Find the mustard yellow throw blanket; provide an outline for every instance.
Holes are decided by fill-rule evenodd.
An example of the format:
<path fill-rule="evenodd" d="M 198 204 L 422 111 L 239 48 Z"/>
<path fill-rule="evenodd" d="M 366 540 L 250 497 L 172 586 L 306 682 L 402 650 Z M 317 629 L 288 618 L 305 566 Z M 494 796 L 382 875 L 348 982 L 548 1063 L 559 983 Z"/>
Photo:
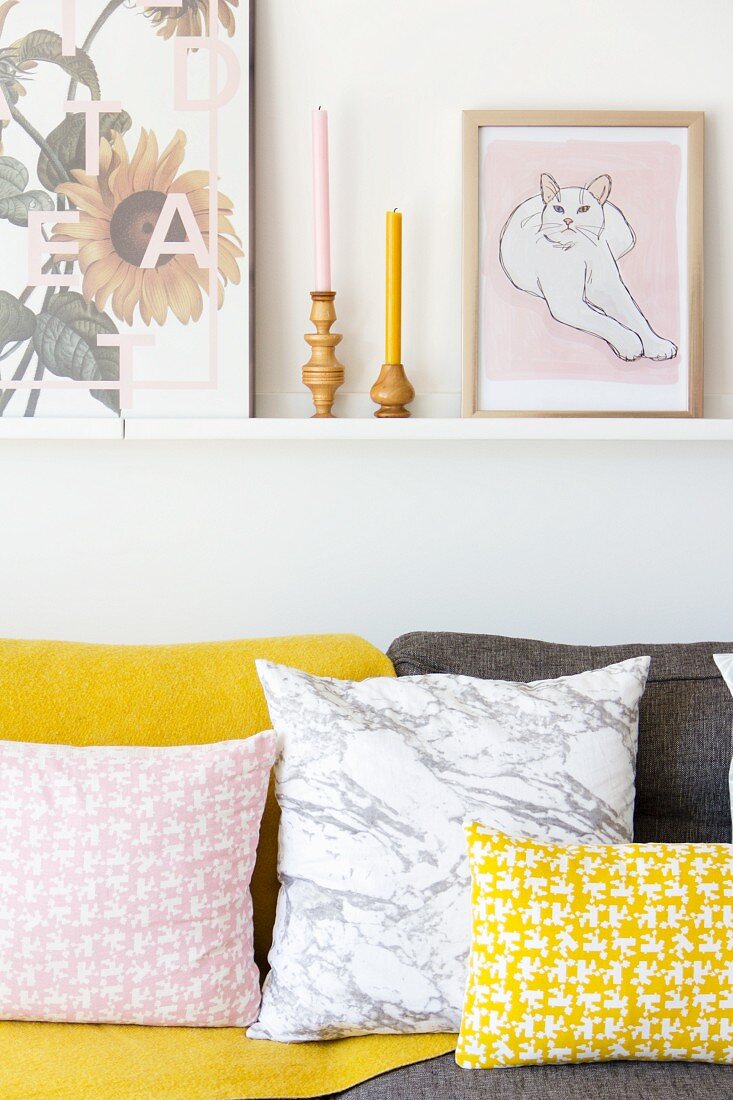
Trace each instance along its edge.
<path fill-rule="evenodd" d="M 282 1045 L 247 1039 L 240 1029 L 137 1028 L 121 1026 L 2 1023 L 0 1027 L 0 1095 L 3 1100 L 260 1100 L 266 1098 L 320 1097 L 349 1087 L 381 1073 L 455 1049 L 456 1036 L 374 1036 L 315 1043 Z"/>
<path fill-rule="evenodd" d="M 349 679 L 395 675 L 389 660 L 369 643 L 350 635 L 286 638 L 176 646 L 101 646 L 54 642 L 0 641 L 0 739 L 85 745 L 114 744 L 163 745 L 203 743 L 245 737 L 269 727 L 267 709 L 254 666 L 257 657 L 290 665 L 318 675 Z M 311 1044 L 285 1045 L 247 1040 L 241 1030 L 131 1027 L 2 1022 L 0 1026 L 0 1099 L 5 1100 L 288 1100 L 337 1092 L 389 1070 L 454 1050 L 456 1036 L 377 1036 Z M 276 867 L 278 813 L 271 791 L 262 825 L 253 887 L 256 955 L 262 968 L 270 945 L 277 890 Z"/>

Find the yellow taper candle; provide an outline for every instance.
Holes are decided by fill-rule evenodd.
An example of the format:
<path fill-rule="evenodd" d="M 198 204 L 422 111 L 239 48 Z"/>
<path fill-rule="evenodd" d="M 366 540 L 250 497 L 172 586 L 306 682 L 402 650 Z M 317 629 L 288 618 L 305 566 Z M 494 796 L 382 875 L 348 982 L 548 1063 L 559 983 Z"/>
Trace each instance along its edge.
<path fill-rule="evenodd" d="M 402 213 L 395 211 L 389 211 L 386 216 L 386 348 L 385 363 L 390 364 L 401 364 L 402 288 Z"/>

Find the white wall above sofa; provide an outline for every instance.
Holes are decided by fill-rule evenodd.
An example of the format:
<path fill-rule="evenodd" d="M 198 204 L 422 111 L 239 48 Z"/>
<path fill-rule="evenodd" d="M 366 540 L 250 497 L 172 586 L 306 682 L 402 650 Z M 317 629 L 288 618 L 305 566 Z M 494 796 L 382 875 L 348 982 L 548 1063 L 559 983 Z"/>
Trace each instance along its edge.
<path fill-rule="evenodd" d="M 0 634 L 135 642 L 188 640 L 335 630 L 354 631 L 384 645 L 400 632 L 425 628 L 500 632 L 570 641 L 733 639 L 731 443 L 575 442 L 416 443 L 335 442 L 3 443 L 0 447 L 2 481 Z"/>

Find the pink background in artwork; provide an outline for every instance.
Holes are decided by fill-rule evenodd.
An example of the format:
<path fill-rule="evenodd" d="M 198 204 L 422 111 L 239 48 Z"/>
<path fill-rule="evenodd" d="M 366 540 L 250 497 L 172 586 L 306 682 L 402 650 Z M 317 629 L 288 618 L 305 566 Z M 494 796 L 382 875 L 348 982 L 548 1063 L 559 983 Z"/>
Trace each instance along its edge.
<path fill-rule="evenodd" d="M 617 358 L 605 342 L 563 326 L 551 318 L 545 302 L 514 288 L 499 263 L 499 235 L 514 207 L 539 192 L 540 173 L 549 172 L 561 186 L 582 186 L 604 172 L 614 180 L 610 199 L 624 214 L 638 237 L 634 249 L 618 263 L 625 282 L 656 333 L 680 345 L 679 273 L 676 213 L 682 166 L 681 148 L 666 141 L 631 142 L 567 141 L 530 142 L 499 140 L 491 142 L 484 159 L 480 188 L 487 232 L 481 248 L 484 302 L 481 342 L 483 375 L 489 380 L 578 380 L 665 385 L 674 384 L 679 378 L 680 357 L 661 364 L 644 358 L 628 364 Z"/>

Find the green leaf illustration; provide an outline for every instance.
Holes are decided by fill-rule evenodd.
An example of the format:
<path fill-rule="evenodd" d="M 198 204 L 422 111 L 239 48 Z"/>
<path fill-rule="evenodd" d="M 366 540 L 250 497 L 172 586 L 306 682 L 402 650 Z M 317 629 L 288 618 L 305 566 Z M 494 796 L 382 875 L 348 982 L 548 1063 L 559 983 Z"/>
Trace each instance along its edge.
<path fill-rule="evenodd" d="M 68 177 L 61 177 L 45 153 L 41 152 L 38 163 L 37 172 L 41 184 L 53 192 L 60 183 L 65 182 L 73 169 L 84 169 L 86 161 L 85 118 L 80 114 L 69 114 L 45 139 L 60 161 L 68 169 Z M 125 111 L 100 114 L 99 129 L 100 136 L 109 139 L 113 130 L 123 134 L 131 128 L 132 120 Z"/>
<path fill-rule="evenodd" d="M 36 319 L 34 313 L 9 292 L 0 290 L 0 354 L 7 344 L 28 340 L 33 336 L 36 325 Z"/>
<path fill-rule="evenodd" d="M 51 299 L 47 309 L 39 315 L 34 336 L 34 347 L 44 368 L 55 375 L 83 381 L 117 381 L 119 377 L 119 348 L 97 347 L 96 339 L 99 334 L 115 334 L 118 330 L 110 317 L 96 309 L 93 304 L 87 304 L 81 294 L 71 291 L 63 291 Z M 118 414 L 120 410 L 118 390 L 92 390 L 90 395 Z"/>
<path fill-rule="evenodd" d="M 28 171 L 22 163 L 12 157 L 2 156 L 0 160 L 0 199 L 12 197 L 24 191 L 28 183 L 29 177 Z"/>
<path fill-rule="evenodd" d="M 38 190 L 25 191 L 29 178 L 28 171 L 22 163 L 11 157 L 0 157 L 0 219 L 5 219 L 18 226 L 27 226 L 29 210 L 53 210 L 55 206 L 54 200 L 46 192 Z"/>
<path fill-rule="evenodd" d="M 16 195 L 0 199 L 0 219 L 6 219 L 16 226 L 27 227 L 28 223 L 28 215 L 30 211 L 50 211 L 55 209 L 55 202 L 45 191 L 33 190 Z"/>
<path fill-rule="evenodd" d="M 31 32 L 13 46 L 15 64 L 22 64 L 29 61 L 41 61 L 55 64 L 76 80 L 88 87 L 93 99 L 100 99 L 100 87 L 94 63 L 87 53 L 78 48 L 75 56 L 64 56 L 62 52 L 62 37 L 55 32 L 41 29 Z"/>

